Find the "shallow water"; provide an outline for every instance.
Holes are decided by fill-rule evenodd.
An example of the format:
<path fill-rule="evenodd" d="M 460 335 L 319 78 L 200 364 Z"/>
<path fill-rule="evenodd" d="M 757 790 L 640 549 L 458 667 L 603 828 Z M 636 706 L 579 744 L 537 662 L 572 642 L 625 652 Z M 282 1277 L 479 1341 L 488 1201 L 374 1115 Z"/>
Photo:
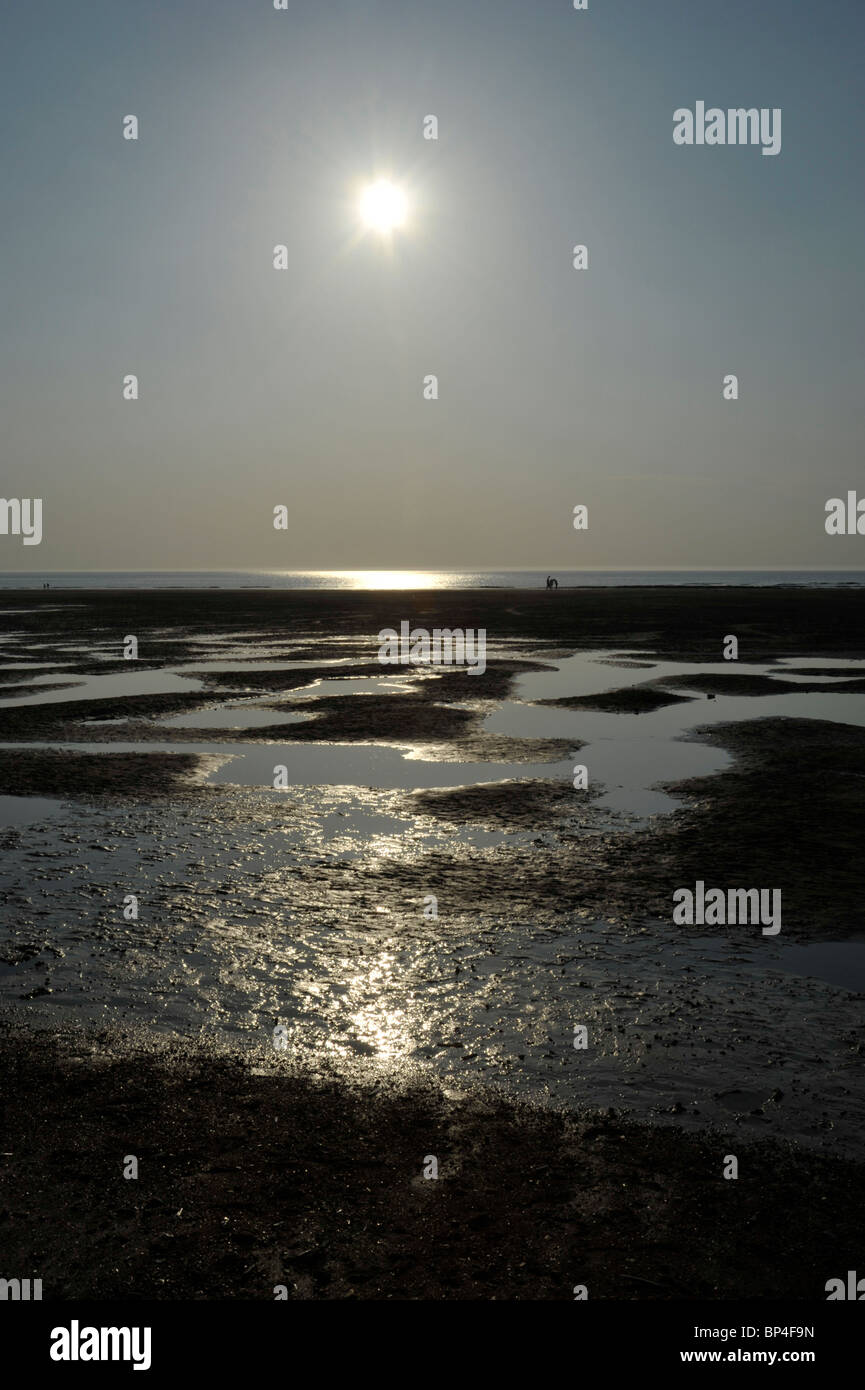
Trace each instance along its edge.
<path fill-rule="evenodd" d="M 260 813 L 261 797 L 243 793 L 234 809 L 205 823 L 196 807 L 71 808 L 61 823 L 20 830 L 21 853 L 3 856 L 0 886 L 11 909 L 7 942 L 0 960 L 0 999 L 44 1020 L 57 1015 L 270 1048 L 277 1022 L 287 1029 L 289 1060 L 316 1068 L 324 1058 L 339 1069 L 363 1058 L 384 1073 L 430 1067 L 452 1087 L 488 1082 L 527 1098 L 563 1105 L 612 1106 L 694 1127 L 732 1122 L 753 1134 L 829 1141 L 855 1152 L 865 1147 L 865 1109 L 855 1045 L 863 1021 L 860 996 L 821 982 L 817 948 L 782 947 L 761 938 L 732 942 L 718 935 L 694 935 L 661 921 L 630 928 L 600 919 L 424 917 L 424 883 L 402 912 L 383 911 L 369 880 L 351 887 L 353 866 L 411 862 L 430 849 L 482 858 L 504 854 L 509 836 L 489 833 L 489 841 L 401 811 L 398 793 L 320 787 L 293 791 L 291 816 L 278 820 Z M 125 921 L 122 904 L 130 891 L 139 897 L 138 920 Z M 586 1026 L 589 1046 L 578 1052 L 573 1046 L 575 1026 Z M 324 879 L 338 865 L 346 870 L 342 890 Z M 280 794 L 265 794 L 276 810 L 285 804 Z"/>
<path fill-rule="evenodd" d="M 290 698 L 299 700 L 335 696 L 377 694 L 383 695 L 405 693 L 419 689 L 419 683 L 405 677 L 401 678 L 389 675 L 381 677 L 355 678 L 317 679 L 307 686 L 297 687 L 290 692 Z"/>
<path fill-rule="evenodd" d="M 206 755 L 217 761 L 201 778 L 231 791 L 214 811 L 164 802 L 111 808 L 9 797 L 0 880 L 8 915 L 0 966 L 0 1000 L 48 1019 L 52 1014 L 269 1046 L 276 1022 L 287 1026 L 291 1058 L 302 1064 L 369 1062 L 386 1071 L 430 1067 L 452 1086 L 491 1081 L 519 1095 L 563 1105 L 617 1106 L 683 1124 L 735 1123 L 753 1133 L 822 1140 L 865 1150 L 865 1109 L 854 1045 L 860 1026 L 865 947 L 851 942 L 805 946 L 689 935 L 666 921 L 634 926 L 538 912 L 531 921 L 423 916 L 424 882 L 398 915 L 377 901 L 376 875 L 423 862 L 422 855 L 505 864 L 511 845 L 556 855 L 556 834 L 457 826 L 407 812 L 401 791 L 540 777 L 571 782 L 574 763 L 586 763 L 603 811 L 644 815 L 667 812 L 679 804 L 656 784 L 722 771 L 731 762 L 725 751 L 684 738 L 698 726 L 780 713 L 865 724 L 865 696 L 826 692 L 694 700 L 638 715 L 545 707 L 528 701 L 623 688 L 662 676 L 709 671 L 784 675 L 783 665 L 659 663 L 595 651 L 556 661 L 556 670 L 526 673 L 483 727 L 510 736 L 587 742 L 570 760 L 530 763 L 428 762 L 412 744 L 158 742 L 46 744 L 109 757 L 124 752 Z M 255 727 L 310 717 L 317 697 L 405 690 L 422 672 L 322 679 L 291 691 L 297 712 L 269 710 L 274 694 L 153 722 L 192 729 Z M 14 705 L 148 693 L 201 691 L 203 704 L 220 698 L 197 678 L 205 672 L 317 668 L 308 660 L 212 661 L 82 678 L 78 688 L 0 703 Z M 139 898 L 139 919 L 127 923 L 122 906 L 129 892 Z M 589 1049 L 573 1049 L 574 1026 L 589 1028 Z M 287 767 L 288 790 L 271 789 L 277 764 Z M 629 827 L 613 813 L 593 834 Z M 355 656 L 326 662 L 331 668 L 356 662 Z"/>
<path fill-rule="evenodd" d="M 682 800 L 660 790 L 657 785 L 720 772 L 733 763 L 726 751 L 703 743 L 678 741 L 677 735 L 690 725 L 665 730 L 649 724 L 650 716 L 548 709 L 508 702 L 483 722 L 486 732 L 515 737 L 539 739 L 563 738 L 588 744 L 576 752 L 572 763 L 586 766 L 589 788 L 599 783 L 606 790 L 593 800 L 596 805 L 644 816 L 672 812 L 683 804 Z"/>
<path fill-rule="evenodd" d="M 775 663 L 750 664 L 745 661 L 691 662 L 660 661 L 647 663 L 644 655 L 639 656 L 639 666 L 631 655 L 607 651 L 579 652 L 555 663 L 556 670 L 524 673 L 518 677 L 514 689 L 514 698 L 525 701 L 536 701 L 597 694 L 675 677 L 708 674 L 765 676 L 782 680 L 795 679 L 786 673 L 785 667 L 832 666 L 861 670 L 865 675 L 865 660 L 784 658 Z M 623 665 L 616 662 L 616 655 L 622 656 Z M 771 697 L 747 697 L 762 700 Z M 701 691 L 697 697 L 706 700 Z M 801 677 L 806 681 L 815 677 Z M 685 693 L 676 687 L 676 693 Z"/>
<path fill-rule="evenodd" d="M 833 677 L 788 676 L 785 667 L 832 666 L 865 670 L 865 661 L 837 658 L 786 658 L 776 663 L 716 662 L 655 662 L 641 655 L 599 649 L 556 660 L 550 670 L 526 672 L 516 678 L 512 699 L 503 702 L 483 721 L 486 732 L 510 737 L 585 743 L 571 761 L 542 764 L 425 763 L 406 744 L 313 744 L 289 747 L 278 757 L 252 745 L 78 745 L 83 751 L 194 752 L 222 757 L 224 766 L 208 775 L 212 782 L 271 787 L 275 761 L 287 765 L 289 785 L 345 785 L 432 788 L 534 776 L 572 781 L 575 764 L 586 765 L 596 807 L 641 818 L 672 812 L 684 804 L 658 785 L 720 773 L 732 764 L 726 751 L 687 737 L 696 728 L 764 716 L 813 717 L 859 725 L 865 724 L 865 695 L 832 692 Z M 161 670 L 141 670 L 83 677 L 75 687 L 18 698 L 0 698 L 0 705 L 12 707 L 150 694 L 199 692 L 209 699 L 219 698 L 199 678 L 207 672 L 239 673 L 263 670 L 310 671 L 310 683 L 285 692 L 298 706 L 326 696 L 393 694 L 422 688 L 423 669 L 387 670 L 379 677 L 322 677 L 314 673 L 319 665 L 336 668 L 356 662 L 357 656 L 312 663 L 308 660 L 204 660 Z M 702 692 L 676 691 L 695 698 L 641 714 L 566 709 L 532 702 L 576 695 L 590 695 L 683 675 L 731 673 L 801 681 L 820 679 L 826 691 L 706 699 Z M 154 721 L 154 726 L 190 729 L 263 728 L 298 722 L 309 714 L 269 710 L 275 692 L 267 691 L 238 705 L 172 715 Z M 35 684 L 51 684 L 53 673 L 31 677 Z M 483 697 L 483 678 L 478 677 L 478 695 Z M 261 645 L 248 649 L 260 655 Z"/>
<path fill-rule="evenodd" d="M 129 672 L 73 677 L 79 684 L 72 688 L 41 693 L 21 698 L 0 698 L 0 706 L 18 707 L 106 698 L 130 698 L 138 695 L 188 693 L 201 690 L 202 682 L 189 676 L 175 674 L 169 670 L 135 670 Z M 32 683 L 47 683 L 54 676 L 32 677 Z"/>
<path fill-rule="evenodd" d="M 0 670 L 26 671 L 35 669 L 43 672 L 47 663 L 43 661 L 21 661 L 0 663 Z M 41 677 L 29 677 L 27 683 L 34 683 L 40 680 L 54 680 L 54 671 L 64 670 L 68 666 L 78 664 L 74 662 L 61 662 L 51 661 L 52 671 Z"/>
<path fill-rule="evenodd" d="M 57 816 L 65 810 L 64 801 L 42 797 L 12 796 L 0 795 L 0 827 L 7 827 L 40 824 L 47 819 Z"/>
<path fill-rule="evenodd" d="M 785 946 L 779 953 L 776 964 L 778 968 L 792 973 L 822 980 L 841 989 L 858 993 L 865 993 L 865 943 L 856 942 L 824 943 Z"/>
<path fill-rule="evenodd" d="M 358 656 L 334 658 L 274 659 L 241 661 L 236 659 L 210 659 L 180 664 L 175 668 L 182 673 L 202 672 L 209 673 L 238 673 L 260 671 L 310 669 L 311 680 L 317 667 L 337 667 L 357 664 Z M 254 652 L 260 657 L 261 647 L 255 647 Z M 236 653 L 232 652 L 232 657 L 236 657 Z"/>
<path fill-rule="evenodd" d="M 221 759 L 222 766 L 204 771 L 202 781 L 273 790 L 275 766 L 287 768 L 287 786 L 348 786 L 406 790 L 448 788 L 514 779 L 563 778 L 571 775 L 571 761 L 543 763 L 474 763 L 427 761 L 416 756 L 413 744 L 318 743 L 285 745 L 277 743 L 252 744 L 199 742 L 193 743 L 74 743 L 54 741 L 24 744 L 1 743 L 0 748 L 54 749 L 107 756 L 126 753 L 149 754 L 190 754 Z"/>
<path fill-rule="evenodd" d="M 192 729 L 252 729 L 294 724 L 307 721 L 314 716 L 307 713 L 285 713 L 264 706 L 250 705 L 239 706 L 223 705 L 218 708 L 168 716 L 152 721 L 158 726 Z M 106 724 L 113 721 L 99 721 Z"/>
<path fill-rule="evenodd" d="M 540 739 L 569 739 L 585 743 L 574 759 L 587 767 L 589 783 L 600 782 L 606 789 L 594 804 L 644 815 L 674 811 L 682 802 L 657 789 L 658 785 L 721 772 L 732 763 L 729 755 L 714 746 L 684 740 L 694 729 L 763 717 L 818 718 L 846 724 L 865 725 L 865 694 L 833 693 L 828 680 L 826 692 L 751 696 L 718 696 L 709 701 L 702 692 L 676 688 L 677 695 L 693 695 L 691 700 L 640 713 L 617 713 L 524 703 L 528 701 L 594 694 L 680 674 L 725 673 L 767 675 L 789 680 L 778 666 L 737 663 L 655 663 L 650 670 L 613 665 L 611 653 L 580 654 L 559 663 L 556 672 L 530 672 L 517 678 L 513 699 L 504 702 L 483 722 L 486 732 L 510 737 Z M 865 663 L 845 661 L 839 665 L 865 667 Z"/>
<path fill-rule="evenodd" d="M 789 657 L 782 658 L 779 664 L 784 667 L 788 666 L 799 667 L 838 667 L 854 669 L 865 671 L 865 659 L 850 658 L 816 657 Z"/>

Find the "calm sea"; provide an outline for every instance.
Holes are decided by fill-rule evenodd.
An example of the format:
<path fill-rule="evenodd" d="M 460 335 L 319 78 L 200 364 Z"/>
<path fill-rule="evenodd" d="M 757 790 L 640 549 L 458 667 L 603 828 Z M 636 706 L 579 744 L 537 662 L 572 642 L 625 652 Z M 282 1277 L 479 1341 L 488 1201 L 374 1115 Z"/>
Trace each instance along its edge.
<path fill-rule="evenodd" d="M 334 589 L 545 588 L 546 572 L 530 570 L 490 571 L 237 571 L 133 571 L 0 573 L 0 589 L 40 588 L 47 583 L 53 589 L 264 589 Z M 656 571 L 556 571 L 560 588 L 663 585 L 690 586 L 744 585 L 749 586 L 859 587 L 865 586 L 865 572 L 848 570 L 830 571 L 745 571 Z"/>

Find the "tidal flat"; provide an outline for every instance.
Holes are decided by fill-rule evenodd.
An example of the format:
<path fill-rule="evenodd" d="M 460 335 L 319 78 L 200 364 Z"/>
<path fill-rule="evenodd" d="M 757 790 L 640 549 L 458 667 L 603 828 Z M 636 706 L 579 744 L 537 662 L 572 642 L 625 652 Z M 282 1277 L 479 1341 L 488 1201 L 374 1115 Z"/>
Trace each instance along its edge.
<path fill-rule="evenodd" d="M 0 689 L 0 1016 L 6 1137 L 0 1162 L 0 1242 L 57 1297 L 124 1297 L 271 1298 L 278 1283 L 294 1298 L 570 1298 L 576 1282 L 603 1298 L 822 1297 L 825 1279 L 854 1265 L 865 1194 L 865 931 L 860 866 L 865 814 L 865 599 L 858 590 L 662 588 L 539 591 L 176 591 L 11 593 L 3 622 Z M 380 666 L 377 633 L 406 619 L 420 626 L 486 628 L 487 671 Z M 696 883 L 781 890 L 784 928 L 771 940 L 751 925 L 674 927 L 671 894 Z M 148 1182 L 121 1178 L 136 1133 Z M 721 1177 L 727 1153 L 739 1155 L 740 1179 Z M 127 633 L 138 637 L 138 660 L 121 659 Z M 738 635 L 738 661 L 721 659 L 729 633 Z M 422 1177 L 429 1154 L 439 1156 L 440 1178 Z M 783 1215 L 793 1207 L 803 1215 L 794 1235 Z M 116 1182 L 116 1201 L 93 1196 Z"/>

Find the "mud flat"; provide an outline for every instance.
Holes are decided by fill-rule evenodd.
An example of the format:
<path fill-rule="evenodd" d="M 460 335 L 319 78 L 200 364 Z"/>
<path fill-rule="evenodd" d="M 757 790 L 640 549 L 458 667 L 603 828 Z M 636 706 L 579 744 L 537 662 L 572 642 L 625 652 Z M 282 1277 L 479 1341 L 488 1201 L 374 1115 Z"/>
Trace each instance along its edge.
<path fill-rule="evenodd" d="M 865 593 L 802 589 L 17 594 L 7 617 L 0 696 L 0 797 L 22 800 L 1 834 L 0 883 L 10 908 L 0 950 L 0 1246 L 6 1263 L 43 1279 L 46 1297 L 289 1298 L 823 1298 L 826 1280 L 857 1267 L 864 1211 L 861 985 L 793 954 L 831 947 L 852 973 L 864 932 L 865 735 L 861 707 Z M 486 627 L 489 670 L 484 675 L 386 670 L 375 662 L 377 632 L 407 618 L 424 627 Z M 763 943 L 754 927 L 672 929 L 672 890 L 707 885 L 778 888 L 784 897 L 782 938 Z M 648 815 L 603 809 L 598 788 L 574 790 L 570 768 L 607 741 L 646 758 L 658 783 L 679 808 Z M 710 775 L 656 778 L 683 743 Z M 277 1020 L 289 1020 L 291 1065 L 263 1046 Z M 595 1049 L 578 1068 L 568 1030 L 586 1018 Z M 741 671 L 702 670 L 738 634 Z M 138 663 L 117 660 L 124 634 L 137 633 Z M 283 760 L 297 780 L 278 793 L 271 773 Z M 141 920 L 125 922 L 125 895 L 138 892 Z M 138 1157 L 137 1181 L 123 1181 L 123 1156 Z M 736 1182 L 722 1179 L 724 1154 L 741 1165 Z M 426 1155 L 440 1159 L 439 1180 L 422 1176 Z M 399 781 L 370 770 L 402 760 Z M 438 916 L 426 920 L 424 900 L 435 895 Z"/>
<path fill-rule="evenodd" d="M 562 841 L 554 856 L 514 849 L 507 865 L 482 867 L 433 856 L 413 868 L 428 888 L 453 910 L 472 902 L 478 911 L 542 909 L 635 920 L 648 915 L 669 920 L 671 886 L 692 886 L 698 880 L 714 884 L 781 887 L 784 906 L 784 932 L 805 939 L 865 937 L 865 910 L 861 890 L 861 847 L 865 833 L 865 730 L 816 720 L 763 719 L 706 730 L 696 736 L 734 754 L 734 767 L 722 774 L 668 787 L 688 800 L 688 809 L 655 819 L 630 835 L 568 835 L 568 823 L 586 819 L 576 808 L 569 814 L 560 785 L 535 783 L 525 796 L 518 785 L 416 793 L 413 803 L 446 818 L 457 816 L 481 825 L 524 826 L 527 801 L 538 826 L 557 826 Z M 376 874 L 380 882 L 390 881 L 394 895 L 408 891 L 411 882 L 398 866 L 384 866 Z"/>
<path fill-rule="evenodd" d="M 660 658 L 720 659 L 724 634 L 738 635 L 740 660 L 789 655 L 865 657 L 865 595 L 856 589 L 755 588 L 650 586 L 546 591 L 495 589 L 420 591 L 67 591 L 8 590 L 3 597 L 20 612 L 4 616 L 4 631 L 22 633 L 19 655 L 25 660 L 45 662 L 45 652 L 31 641 L 90 642 L 96 637 L 120 658 L 125 633 L 139 634 L 141 660 L 174 663 L 197 650 L 201 637 L 214 633 L 292 642 L 298 657 L 330 654 L 370 661 L 370 637 L 405 617 L 426 628 L 486 627 L 488 644 L 510 637 L 568 650 L 621 645 L 649 648 Z"/>

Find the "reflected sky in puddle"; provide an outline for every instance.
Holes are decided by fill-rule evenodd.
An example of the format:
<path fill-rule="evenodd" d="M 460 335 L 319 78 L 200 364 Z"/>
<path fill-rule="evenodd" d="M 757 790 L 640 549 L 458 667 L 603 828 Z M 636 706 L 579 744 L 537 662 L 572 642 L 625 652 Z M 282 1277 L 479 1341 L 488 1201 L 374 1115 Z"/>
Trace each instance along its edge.
<path fill-rule="evenodd" d="M 42 797 L 12 796 L 0 795 L 0 827 L 20 826 L 38 824 L 50 817 L 55 817 L 65 810 L 63 801 Z"/>
<path fill-rule="evenodd" d="M 309 669 L 313 671 L 320 667 L 337 667 L 357 664 L 358 657 L 346 657 L 323 659 L 306 657 L 301 659 L 233 661 L 227 660 L 215 660 L 197 661 L 191 664 L 185 663 L 174 668 L 181 673 L 201 671 L 207 673 L 240 673 L 250 671 L 288 670 Z M 260 647 L 255 650 L 260 654 Z"/>
<path fill-rule="evenodd" d="M 486 732 L 510 737 L 540 739 L 570 739 L 585 743 L 575 758 L 587 766 L 589 781 L 603 784 L 606 792 L 595 801 L 596 805 L 643 815 L 673 811 L 682 803 L 657 789 L 657 785 L 718 773 L 732 764 L 727 753 L 708 744 L 682 741 L 695 728 L 762 717 L 818 718 L 863 726 L 865 722 L 865 695 L 827 692 L 752 696 L 718 696 L 710 702 L 703 693 L 676 689 L 678 694 L 692 693 L 696 698 L 643 713 L 615 713 L 517 702 L 600 693 L 666 677 L 698 673 L 773 674 L 785 679 L 782 667 L 741 663 L 700 663 L 658 662 L 649 670 L 611 665 L 611 653 L 580 654 L 561 662 L 554 672 L 532 672 L 518 678 L 514 692 L 518 699 L 505 702 L 483 722 Z M 838 663 L 847 667 L 865 664 L 846 661 Z"/>
<path fill-rule="evenodd" d="M 684 803 L 657 789 L 657 785 L 720 772 L 732 764 L 730 754 L 706 744 L 676 741 L 683 727 L 672 721 L 652 725 L 653 716 L 612 714 L 589 711 L 575 711 L 507 702 L 484 721 L 485 731 L 511 737 L 541 739 L 560 738 L 587 743 L 574 754 L 574 762 L 587 766 L 590 792 L 593 784 L 602 784 L 604 793 L 593 799 L 593 805 L 643 816 L 674 811 Z M 694 723 L 712 722 L 702 717 Z M 675 706 L 676 712 L 688 706 Z"/>
<path fill-rule="evenodd" d="M 796 974 L 819 979 L 842 989 L 865 994 L 865 943 L 855 942 L 841 942 L 786 946 L 780 951 L 776 964 L 777 968 Z"/>
<path fill-rule="evenodd" d="M 151 694 L 191 693 L 202 689 L 202 682 L 187 676 L 180 676 L 168 670 L 137 670 L 101 675 L 73 677 L 81 681 L 80 685 L 60 691 L 47 692 L 17 699 L 0 699 L 0 706 L 22 706 L 106 698 L 120 698 Z M 52 677 L 33 677 L 34 683 L 47 683 Z"/>
<path fill-rule="evenodd" d="M 865 659 L 841 657 L 790 657 L 782 658 L 779 664 L 782 668 L 787 666 L 807 668 L 834 667 L 854 669 L 865 672 Z"/>
<path fill-rule="evenodd" d="M 44 671 L 47 663 L 43 661 L 25 661 L 17 662 L 0 663 L 0 670 L 20 671 L 35 670 Z M 68 666 L 78 664 L 74 662 L 60 662 L 52 661 L 50 665 L 52 671 L 42 676 L 28 678 L 28 683 L 35 683 L 54 679 L 53 672 L 63 670 Z"/>
<path fill-rule="evenodd" d="M 294 698 L 313 698 L 328 694 L 375 693 L 395 693 L 408 689 L 410 682 L 390 674 L 366 679 L 315 680 L 314 673 L 318 666 L 355 665 L 354 659 L 338 658 L 313 664 L 309 661 L 254 661 L 243 663 L 200 662 L 193 665 L 180 665 L 172 669 L 140 669 L 131 664 L 131 670 L 101 675 L 74 675 L 69 678 L 77 684 L 62 691 L 48 691 L 24 697 L 0 698 L 0 706 L 16 707 L 106 698 L 114 699 L 156 694 L 179 694 L 203 691 L 212 697 L 213 693 L 194 673 L 223 672 L 229 674 L 269 670 L 310 670 L 310 686 L 289 687 L 287 692 Z M 27 678 L 27 684 L 50 684 L 56 679 L 53 671 Z M 6 669 L 26 669 L 24 664 L 12 663 Z M 179 725 L 179 727 L 210 727 L 209 723 L 202 725 Z M 53 663 L 53 669 L 61 670 L 64 663 Z M 296 716 L 289 716 L 283 722 L 296 722 Z M 274 698 L 272 692 L 261 699 Z M 258 722 L 252 722 L 246 727 L 256 727 Z M 213 727 L 229 727 L 224 723 Z M 281 722 L 274 716 L 273 723 Z"/>
<path fill-rule="evenodd" d="M 514 690 L 514 697 L 523 701 L 537 701 L 598 694 L 608 691 L 681 676 L 704 674 L 765 675 L 783 680 L 795 678 L 786 674 L 785 667 L 830 666 L 865 670 L 865 661 L 848 660 L 785 658 L 777 663 L 751 664 L 744 661 L 694 662 L 657 661 L 647 665 L 632 665 L 633 657 L 623 656 L 623 665 L 617 665 L 613 651 L 582 652 L 556 662 L 556 670 L 526 673 L 518 677 Z M 761 700 L 772 697 L 751 697 Z M 806 681 L 814 677 L 800 677 Z"/>
<path fill-rule="evenodd" d="M 557 659 L 554 669 L 521 673 L 516 679 L 513 696 L 484 720 L 488 734 L 541 740 L 558 739 L 586 745 L 568 762 L 499 764 L 426 762 L 404 743 L 275 745 L 163 744 L 64 745 L 109 756 L 111 752 L 192 752 L 222 758 L 222 766 L 207 777 L 212 782 L 271 788 L 275 763 L 287 766 L 289 785 L 353 785 L 386 788 L 441 788 L 518 778 L 572 779 L 574 762 L 586 763 L 590 784 L 603 789 L 594 802 L 597 807 L 641 817 L 672 812 L 683 803 L 660 789 L 658 785 L 719 773 L 732 764 L 723 749 L 686 738 L 694 728 L 764 716 L 811 717 L 865 725 L 865 695 L 832 692 L 832 676 L 787 675 L 785 667 L 865 669 L 865 662 L 844 658 L 789 658 L 770 664 L 652 661 L 643 654 L 595 650 Z M 710 701 L 699 691 L 693 700 L 638 714 L 551 707 L 532 702 L 576 695 L 591 695 L 669 678 L 706 673 L 773 676 L 794 681 L 821 680 L 826 692 L 751 696 L 718 696 Z M 0 708 L 140 695 L 198 693 L 215 698 L 195 673 L 242 673 L 262 670 L 315 671 L 308 657 L 302 660 L 202 661 L 159 670 L 139 669 L 81 678 L 77 686 L 21 698 L 0 698 Z M 275 712 L 266 705 L 275 697 L 272 690 L 242 704 L 166 716 L 153 724 L 179 729 L 262 729 L 311 718 L 304 710 Z M 318 677 L 286 693 L 298 706 L 326 696 L 396 694 L 418 690 L 423 674 L 415 669 L 371 677 Z M 358 661 L 355 656 L 315 662 L 333 669 Z M 31 677 L 35 684 L 50 684 L 56 677 L 52 671 Z"/>
<path fill-rule="evenodd" d="M 528 764 L 513 763 L 431 762 L 414 757 L 414 748 L 408 745 L 360 744 L 321 744 L 305 745 L 225 746 L 193 746 L 193 751 L 216 752 L 231 759 L 209 777 L 210 782 L 272 787 L 274 765 L 279 764 L 286 766 L 289 785 L 362 786 L 386 789 L 443 788 L 520 778 L 562 778 L 570 773 L 570 762 Z"/>
<path fill-rule="evenodd" d="M 379 694 L 383 695 L 404 693 L 418 688 L 417 682 L 413 682 L 405 678 L 397 678 L 390 675 L 381 677 L 357 678 L 317 679 L 308 686 L 299 687 L 291 692 L 291 698 L 297 700 L 354 694 Z"/>
<path fill-rule="evenodd" d="M 293 724 L 309 720 L 313 716 L 305 713 L 285 713 L 261 705 L 225 706 L 191 713 L 174 715 L 152 721 L 158 726 L 193 729 L 201 728 L 230 729 L 251 729 Z"/>
<path fill-rule="evenodd" d="M 221 767 L 205 771 L 205 782 L 272 789 L 276 765 L 286 766 L 288 786 L 353 786 L 386 789 L 436 789 L 515 779 L 562 778 L 571 775 L 570 761 L 543 763 L 471 763 L 426 761 L 415 756 L 414 745 L 310 743 L 285 746 L 277 743 L 252 744 L 184 743 L 74 743 L 54 741 L 28 744 L 0 743 L 0 748 L 56 748 L 73 752 L 109 755 L 128 753 L 191 754 L 222 759 Z"/>

